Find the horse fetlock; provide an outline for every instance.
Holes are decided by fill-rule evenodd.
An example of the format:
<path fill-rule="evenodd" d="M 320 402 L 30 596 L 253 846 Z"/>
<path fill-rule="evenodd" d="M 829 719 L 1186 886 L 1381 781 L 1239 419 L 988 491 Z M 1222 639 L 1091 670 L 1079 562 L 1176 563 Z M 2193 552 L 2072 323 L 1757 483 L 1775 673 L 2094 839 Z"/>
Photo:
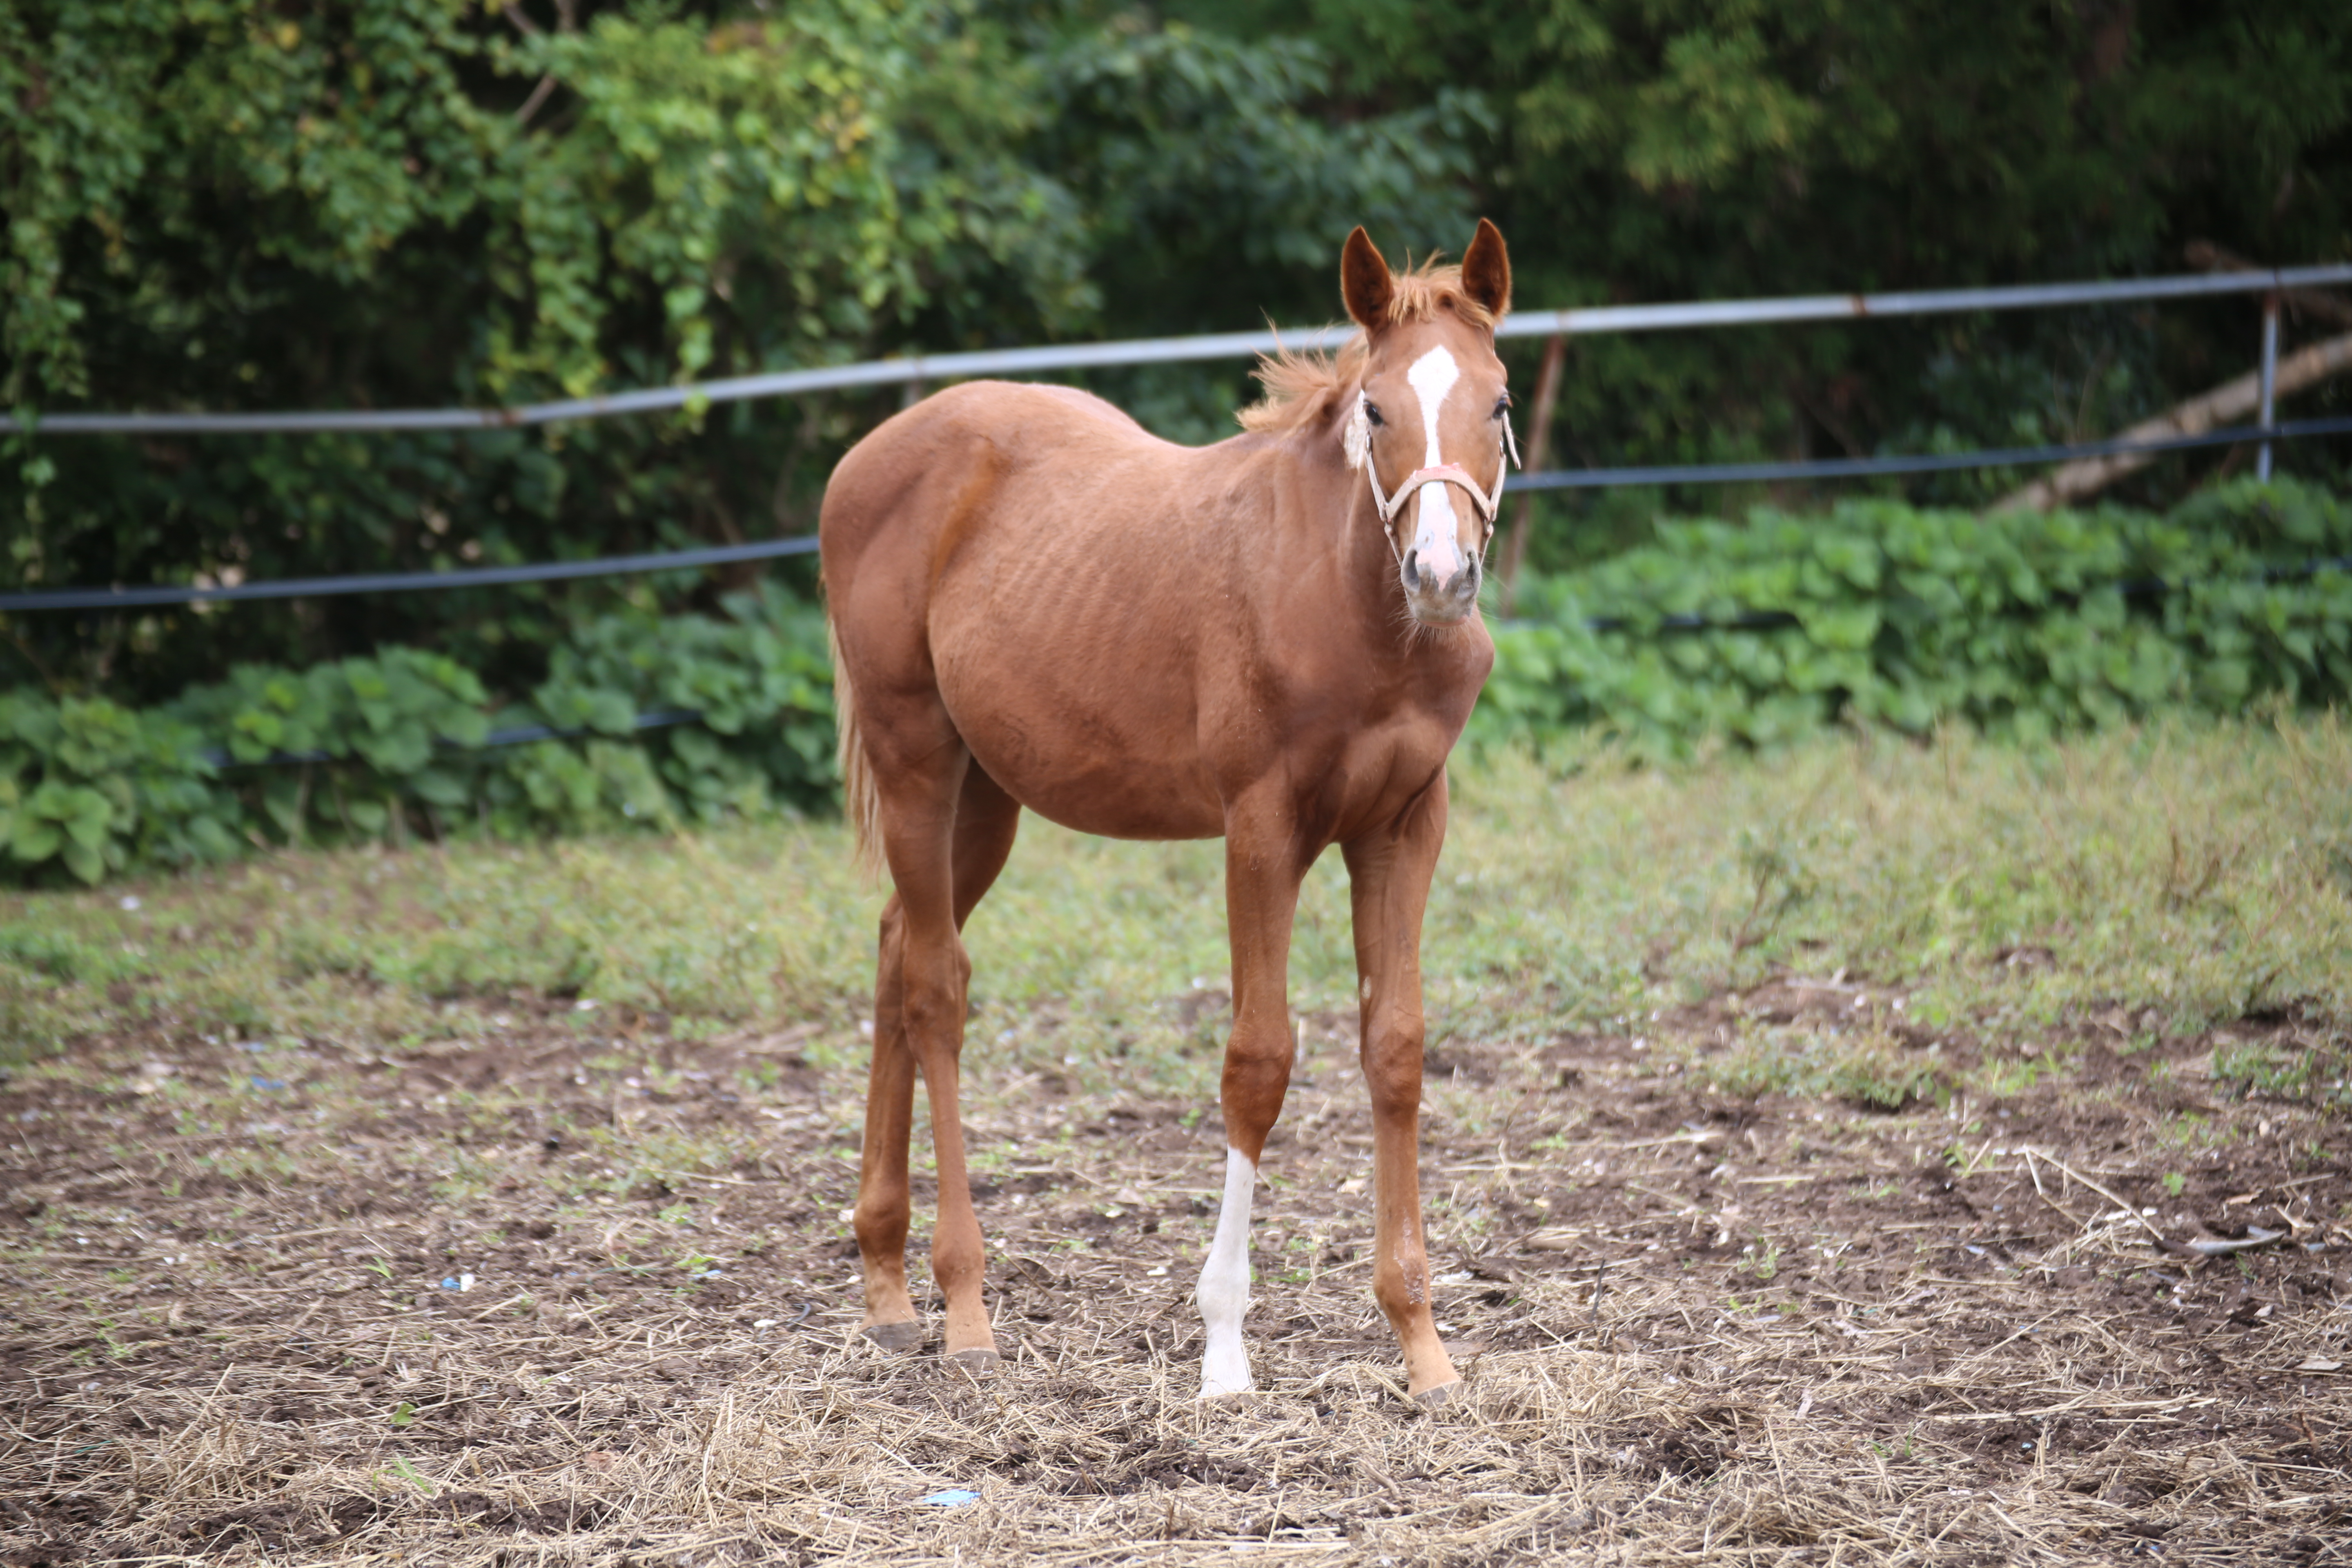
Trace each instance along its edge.
<path fill-rule="evenodd" d="M 1393 1259 L 1386 1266 L 1375 1269 L 1373 1297 L 1401 1338 L 1409 1340 L 1425 1331 L 1434 1337 L 1430 1274 L 1425 1261 L 1416 1258 Z"/>

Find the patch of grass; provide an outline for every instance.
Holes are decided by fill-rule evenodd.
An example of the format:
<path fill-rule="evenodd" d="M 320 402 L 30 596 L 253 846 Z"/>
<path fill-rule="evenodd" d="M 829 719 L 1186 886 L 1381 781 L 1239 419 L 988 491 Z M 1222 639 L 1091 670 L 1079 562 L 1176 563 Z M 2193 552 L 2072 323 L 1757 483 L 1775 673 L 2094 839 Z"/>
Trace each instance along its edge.
<path fill-rule="evenodd" d="M 2210 1061 L 2214 1084 L 2234 1094 L 2322 1106 L 2352 1106 L 2352 1048 L 2341 1038 L 2286 1044 L 2266 1041 L 2217 1046 Z"/>
<path fill-rule="evenodd" d="M 1686 1069 L 1700 1082 L 1743 1099 L 1772 1091 L 1801 1098 L 1826 1098 L 1863 1110 L 1894 1111 L 1937 1098 L 1944 1086 L 1935 1064 L 1882 1037 L 1819 1036 L 1790 1030 L 1769 1030 L 1748 1037 L 1723 1055 L 1692 1058 Z"/>
<path fill-rule="evenodd" d="M 2291 1003 L 2321 1018 L 2352 1013 L 2352 888 L 2339 861 L 2352 837 L 2352 732 L 2327 715 L 2253 724 L 2158 726 L 2024 747 L 1946 733 L 1927 746 L 1881 736 L 1823 738 L 1773 754 L 1652 768 L 1591 748 L 1567 778 L 1510 755 L 1457 769 L 1450 839 L 1428 909 L 1424 952 L 1433 1037 L 1542 1039 L 1570 1030 L 1633 1030 L 1649 1015 L 1789 969 L 1864 974 L 1907 987 L 1908 1021 L 1932 1028 L 2021 1032 L 2117 1003 L 2178 1034 Z M 583 1038 L 821 1024 L 800 1049 L 821 1069 L 863 1058 L 853 1026 L 869 1010 L 874 927 L 883 893 L 857 877 L 836 824 L 750 826 L 660 838 L 289 855 L 138 888 L 0 896 L 0 1052 L 34 1056 L 68 1039 L 159 1020 L 229 1040 L 341 1042 L 410 1053 L 479 1034 L 497 1007 L 561 1010 Z M 1226 1013 L 1201 999 L 1227 986 L 1221 847 L 1092 841 L 1030 818 L 1003 880 L 971 921 L 973 1081 L 1059 1073 L 1083 1091 L 1144 1080 L 1180 1099 L 1213 1100 Z M 1304 1010 L 1352 1017 L 1356 992 L 1344 871 L 1329 854 L 1307 877 L 1292 956 L 1293 1001 Z M 1853 1103 L 1898 1106 L 1934 1092 L 1935 1076 L 1902 1055 L 1853 1048 L 1803 1067 Z M 2260 1093 L 2319 1093 L 2341 1068 L 2246 1060 L 2237 1080 Z M 1742 1069 L 1761 1085 L 1781 1071 L 1759 1057 Z M 2020 967 L 2000 957 L 2029 947 L 2048 960 Z"/>
<path fill-rule="evenodd" d="M 1984 1062 L 1969 1078 L 1969 1086 L 1979 1093 L 1992 1099 L 2014 1098 L 2030 1092 L 2042 1079 L 2062 1076 L 2066 1065 L 2056 1051 L 2045 1050 L 2014 1057 L 1997 1057 Z"/>

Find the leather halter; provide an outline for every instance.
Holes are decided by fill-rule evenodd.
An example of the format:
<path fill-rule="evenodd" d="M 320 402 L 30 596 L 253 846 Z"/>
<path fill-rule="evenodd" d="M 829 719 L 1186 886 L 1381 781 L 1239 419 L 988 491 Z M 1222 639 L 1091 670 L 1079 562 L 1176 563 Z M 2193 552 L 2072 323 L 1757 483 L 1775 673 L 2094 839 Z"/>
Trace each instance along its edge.
<path fill-rule="evenodd" d="M 1521 466 L 1515 433 L 1507 412 L 1503 418 L 1503 443 L 1508 460 L 1490 495 L 1459 464 L 1446 463 L 1416 468 L 1392 497 L 1383 492 L 1370 449 L 1366 396 L 1360 388 L 1355 421 L 1363 424 L 1361 458 L 1378 513 L 1393 555 L 1402 565 L 1402 551 L 1392 523 L 1407 500 L 1427 482 L 1455 483 L 1468 493 L 1484 525 L 1478 552 L 1481 559 L 1491 542 L 1498 517 L 1504 479 L 1509 466 Z"/>

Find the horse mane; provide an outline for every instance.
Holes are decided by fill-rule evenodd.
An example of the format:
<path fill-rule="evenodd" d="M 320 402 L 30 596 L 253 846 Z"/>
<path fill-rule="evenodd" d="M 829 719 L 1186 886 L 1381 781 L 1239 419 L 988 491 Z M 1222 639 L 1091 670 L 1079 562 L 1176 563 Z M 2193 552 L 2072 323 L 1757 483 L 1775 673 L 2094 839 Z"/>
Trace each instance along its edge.
<path fill-rule="evenodd" d="M 1253 374 L 1263 389 L 1262 400 L 1237 412 L 1236 418 L 1244 430 L 1278 434 L 1304 427 L 1326 414 L 1333 398 L 1360 379 L 1368 350 L 1360 331 L 1334 355 L 1282 349 L 1262 358 Z M 1448 310 L 1478 327 L 1493 329 L 1498 318 L 1462 290 L 1460 266 L 1438 261 L 1434 255 L 1417 267 L 1392 275 L 1392 291 L 1386 313 L 1387 325 L 1433 321 L 1440 310 Z"/>

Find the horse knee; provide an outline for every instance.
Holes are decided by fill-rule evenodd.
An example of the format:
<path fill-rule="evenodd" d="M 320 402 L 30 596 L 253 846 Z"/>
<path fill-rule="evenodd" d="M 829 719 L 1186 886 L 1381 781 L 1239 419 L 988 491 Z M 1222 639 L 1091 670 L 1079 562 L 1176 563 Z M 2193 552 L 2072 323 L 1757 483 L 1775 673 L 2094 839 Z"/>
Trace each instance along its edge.
<path fill-rule="evenodd" d="M 1376 1119 L 1417 1115 L 1420 1104 L 1424 1064 L 1423 1035 L 1417 1019 L 1408 1026 L 1392 1026 L 1369 1035 L 1360 1057 L 1370 1096 L 1371 1109 Z"/>

